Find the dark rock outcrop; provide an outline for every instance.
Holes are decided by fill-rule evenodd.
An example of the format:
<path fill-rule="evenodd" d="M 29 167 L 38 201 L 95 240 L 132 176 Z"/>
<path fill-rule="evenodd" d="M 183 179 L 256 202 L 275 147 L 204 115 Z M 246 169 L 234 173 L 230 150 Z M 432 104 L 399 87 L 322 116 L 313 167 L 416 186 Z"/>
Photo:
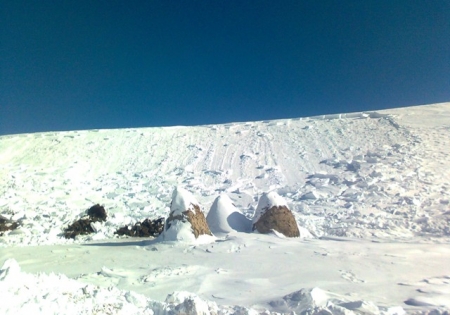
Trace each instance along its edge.
<path fill-rule="evenodd" d="M 82 218 L 69 225 L 69 227 L 64 230 L 64 238 L 74 238 L 78 235 L 85 235 L 93 233 L 94 229 L 92 228 L 91 223 L 98 222 L 102 222 L 106 221 L 107 216 L 106 211 L 103 206 L 96 204 L 87 210 L 87 217 Z"/>
<path fill-rule="evenodd" d="M 137 222 L 134 226 L 126 226 L 119 229 L 114 234 L 123 235 L 127 235 L 133 237 L 157 237 L 163 232 L 164 228 L 164 218 L 159 218 L 154 220 L 149 219 L 145 219 L 145 220 L 141 222 Z"/>
<path fill-rule="evenodd" d="M 253 230 L 256 230 L 260 233 L 269 233 L 274 230 L 288 237 L 299 237 L 300 233 L 294 216 L 287 206 L 287 205 L 283 198 L 273 191 L 268 193 L 264 193 L 259 200 L 255 215 L 253 219 Z"/>
<path fill-rule="evenodd" d="M 106 221 L 107 215 L 106 211 L 103 206 L 101 206 L 98 204 L 97 204 L 88 209 L 87 213 L 89 217 L 93 220 L 99 221 Z"/>
<path fill-rule="evenodd" d="M 71 224 L 64 232 L 64 237 L 68 239 L 71 238 L 75 239 L 74 238 L 78 235 L 85 235 L 90 234 L 94 232 L 93 228 L 91 227 L 91 223 L 92 221 L 88 218 L 86 219 L 80 219 Z"/>
<path fill-rule="evenodd" d="M 19 225 L 18 223 L 8 219 L 0 215 L 0 236 L 3 236 L 4 232 L 12 230 L 15 230 Z"/>
<path fill-rule="evenodd" d="M 295 219 L 291 211 L 285 206 L 274 206 L 264 212 L 259 219 L 253 226 L 253 230 L 257 229 L 256 230 L 261 233 L 270 233 L 272 229 L 281 233 L 287 237 L 299 237 L 300 235 L 298 227 Z"/>

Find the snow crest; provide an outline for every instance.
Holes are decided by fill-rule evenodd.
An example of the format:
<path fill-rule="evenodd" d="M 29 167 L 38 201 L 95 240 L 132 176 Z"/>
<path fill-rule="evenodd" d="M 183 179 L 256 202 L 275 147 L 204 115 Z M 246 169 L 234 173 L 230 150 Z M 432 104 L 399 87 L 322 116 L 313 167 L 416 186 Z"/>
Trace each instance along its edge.
<path fill-rule="evenodd" d="M 182 215 L 186 211 L 191 211 L 195 213 L 195 205 L 199 206 L 199 202 L 196 199 L 190 192 L 185 189 L 180 187 L 176 187 L 173 192 L 172 197 L 172 201 L 170 209 L 170 214 L 174 216 Z"/>

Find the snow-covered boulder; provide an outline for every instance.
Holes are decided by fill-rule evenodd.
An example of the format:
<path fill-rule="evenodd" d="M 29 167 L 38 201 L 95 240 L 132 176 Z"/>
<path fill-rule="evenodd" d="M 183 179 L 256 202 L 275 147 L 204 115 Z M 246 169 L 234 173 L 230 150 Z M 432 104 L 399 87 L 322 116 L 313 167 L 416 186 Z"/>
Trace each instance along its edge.
<path fill-rule="evenodd" d="M 206 220 L 211 231 L 216 234 L 225 234 L 229 233 L 233 231 L 244 232 L 249 232 L 251 229 L 251 221 L 244 216 L 234 205 L 231 199 L 225 194 L 220 194 L 214 201 L 210 210 L 207 215 Z"/>
<path fill-rule="evenodd" d="M 259 200 L 255 215 L 253 219 L 253 230 L 256 230 L 261 233 L 269 233 L 274 230 L 288 237 L 299 237 L 300 235 L 298 227 L 295 218 L 289 209 L 284 199 L 275 192 L 271 192 L 267 193 L 264 193 Z"/>
<path fill-rule="evenodd" d="M 188 242 L 195 241 L 201 236 L 205 235 L 208 236 L 213 236 L 209 228 L 204 215 L 200 208 L 199 203 L 192 194 L 183 188 L 177 187 L 173 192 L 170 212 L 165 224 L 163 233 L 160 235 L 164 241 L 184 241 Z"/>

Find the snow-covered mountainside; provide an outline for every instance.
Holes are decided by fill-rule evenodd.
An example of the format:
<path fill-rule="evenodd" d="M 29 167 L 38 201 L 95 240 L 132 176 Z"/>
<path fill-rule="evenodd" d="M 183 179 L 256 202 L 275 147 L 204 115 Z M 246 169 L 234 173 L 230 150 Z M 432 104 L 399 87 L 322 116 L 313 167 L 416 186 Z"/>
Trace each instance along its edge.
<path fill-rule="evenodd" d="M 58 236 L 62 229 L 93 204 L 104 204 L 111 218 L 97 233 L 96 239 L 113 237 L 113 232 L 119 226 L 149 217 L 167 216 L 174 186 L 180 185 L 195 194 L 207 214 L 215 198 L 222 192 L 226 192 L 240 210 L 252 216 L 261 193 L 274 190 L 284 198 L 295 213 L 300 225 L 309 229 L 315 236 L 330 235 L 365 237 L 370 236 L 382 237 L 387 236 L 410 237 L 416 234 L 442 235 L 450 233 L 447 225 L 441 222 L 449 203 L 448 178 L 449 119 L 438 121 L 432 116 L 424 115 L 433 109 L 447 111 L 449 104 L 436 105 L 375 113 L 360 113 L 274 121 L 205 126 L 114 130 L 98 130 L 4 136 L 0 138 L 0 210 L 2 215 L 20 221 L 23 228 L 1 241 L 13 244 L 37 244 L 61 242 Z M 423 122 L 423 126 L 408 125 L 409 118 Z"/>
<path fill-rule="evenodd" d="M 447 260 L 450 256 L 449 242 L 450 230 L 450 103 L 373 112 L 330 115 L 306 118 L 188 127 L 94 130 L 0 136 L 0 215 L 19 224 L 19 228 L 4 232 L 0 239 L 0 265 L 8 258 L 16 258 L 23 270 L 31 272 L 61 272 L 72 278 L 101 286 L 116 286 L 121 290 L 136 291 L 144 296 L 130 298 L 138 313 L 145 310 L 138 305 L 150 305 L 145 299 L 159 299 L 159 307 L 177 308 L 162 298 L 178 287 L 169 284 L 160 288 L 162 282 L 175 273 L 203 277 L 201 282 L 185 279 L 177 283 L 181 289 L 198 294 L 203 302 L 211 300 L 220 305 L 242 305 L 272 311 L 301 313 L 309 308 L 326 309 L 333 313 L 348 311 L 372 313 L 406 309 L 410 312 L 450 308 L 450 286 L 450 270 L 437 270 L 446 264 L 434 257 L 434 274 L 415 274 L 416 278 L 386 277 L 386 281 L 411 282 L 439 278 L 439 288 L 422 298 L 413 296 L 413 284 L 392 287 L 386 284 L 370 284 L 354 274 L 355 261 L 343 254 L 364 251 L 367 241 L 385 243 L 391 256 L 393 242 L 403 248 L 402 263 L 417 254 L 408 244 L 429 243 Z M 70 267 L 76 270 L 57 268 L 57 262 L 82 248 L 91 253 L 99 251 L 103 244 L 110 244 L 112 252 L 125 241 L 140 248 L 135 255 L 149 254 L 154 248 L 161 254 L 167 251 L 149 241 L 131 242 L 114 234 L 118 228 L 144 220 L 168 216 L 173 190 L 177 186 L 191 192 L 206 216 L 217 197 L 230 198 L 237 212 L 227 204 L 227 211 L 252 219 L 261 194 L 273 191 L 283 198 L 294 215 L 303 236 L 313 237 L 288 240 L 277 236 L 233 231 L 223 220 L 219 228 L 232 234 L 217 239 L 215 248 L 205 244 L 195 249 L 184 244 L 178 264 L 183 264 L 183 256 L 202 248 L 210 254 L 234 261 L 237 252 L 245 251 L 257 255 L 259 247 L 273 246 L 282 250 L 264 266 L 256 256 L 254 269 L 261 271 L 250 279 L 244 275 L 206 263 L 203 267 L 197 266 L 137 266 L 145 259 L 139 258 L 128 267 L 121 264 L 122 272 L 109 271 L 94 263 L 82 268 L 81 260 Z M 338 285 L 332 273 L 316 283 L 310 275 L 302 286 L 291 275 L 271 280 L 270 262 L 282 270 L 295 272 L 282 257 L 282 253 L 305 253 L 304 243 L 317 242 L 317 250 L 308 254 L 313 261 L 305 264 L 316 272 L 336 263 L 330 257 L 333 247 L 350 267 L 339 264 L 339 279 L 352 283 L 351 287 Z M 94 204 L 103 204 L 108 214 L 107 222 L 94 224 L 95 233 L 69 240 L 62 237 L 63 230 Z M 222 293 L 245 282 L 244 288 L 258 287 L 268 290 L 267 296 L 238 298 L 238 293 Z M 220 282 L 221 293 L 211 293 L 218 277 L 228 275 L 234 280 Z M 0 288 L 7 291 L 6 270 L 0 271 Z M 48 249 L 60 254 L 56 258 L 38 254 Z M 154 271 L 136 278 L 137 270 L 144 267 Z M 361 293 L 361 302 L 342 295 Z M 380 273 L 401 271 L 385 266 Z M 39 275 L 38 284 L 46 282 L 45 275 Z M 22 303 L 7 310 L 18 311 Z M 371 272 L 367 279 L 380 277 Z M 373 250 L 383 256 L 383 248 Z M 235 307 L 226 309 L 231 313 L 238 311 Z M 401 290 L 391 295 L 387 290 Z M 36 254 L 29 258 L 25 252 Z M 334 248 L 329 242 L 340 244 Z M 333 301 L 334 309 L 327 302 Z"/>

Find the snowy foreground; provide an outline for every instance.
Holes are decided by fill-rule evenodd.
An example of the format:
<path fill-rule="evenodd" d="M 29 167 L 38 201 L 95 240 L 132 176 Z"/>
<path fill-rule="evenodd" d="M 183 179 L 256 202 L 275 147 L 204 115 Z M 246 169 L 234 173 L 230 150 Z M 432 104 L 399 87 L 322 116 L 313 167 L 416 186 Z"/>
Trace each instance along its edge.
<path fill-rule="evenodd" d="M 450 103 L 368 112 L 284 120 L 190 127 L 98 130 L 0 136 L 0 215 L 21 225 L 18 229 L 5 232 L 0 238 L 0 314 L 270 314 L 274 313 L 303 314 L 448 314 L 450 307 Z M 168 216 L 173 190 L 177 185 L 192 193 L 206 215 L 211 211 L 209 226 L 219 232 L 205 242 L 141 238 L 118 237 L 113 233 L 120 227 L 144 220 Z M 252 219 L 264 192 L 276 192 L 293 212 L 300 229 L 300 238 L 286 238 L 280 233 L 260 234 L 247 231 L 245 218 Z M 94 224 L 95 233 L 69 240 L 62 237 L 63 229 L 84 215 L 86 209 L 97 203 L 104 205 L 108 213 L 107 222 Z M 223 213 L 238 219 L 223 221 Z"/>

